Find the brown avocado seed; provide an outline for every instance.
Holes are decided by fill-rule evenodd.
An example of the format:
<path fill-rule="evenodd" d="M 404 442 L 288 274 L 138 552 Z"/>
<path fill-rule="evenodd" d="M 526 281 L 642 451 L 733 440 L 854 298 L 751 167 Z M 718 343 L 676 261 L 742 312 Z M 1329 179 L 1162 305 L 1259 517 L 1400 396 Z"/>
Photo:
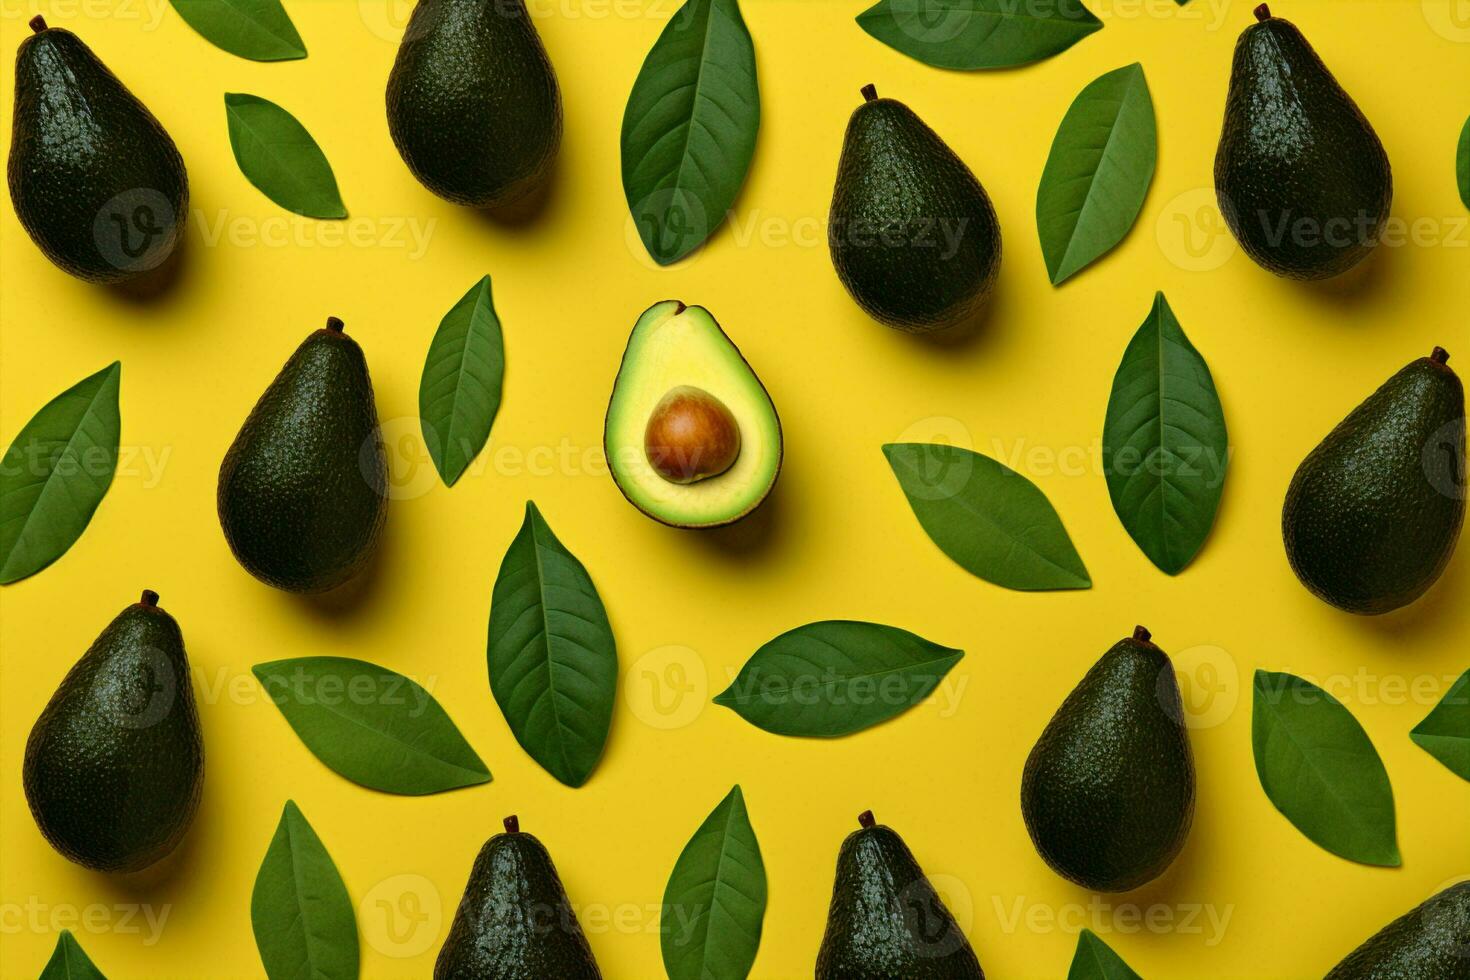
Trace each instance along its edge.
<path fill-rule="evenodd" d="M 658 403 L 650 416 L 645 432 L 645 453 L 652 468 L 671 483 L 687 484 L 718 475 L 729 469 L 738 457 L 741 445 L 740 433 L 735 418 L 725 404 L 705 390 L 690 386 L 673 387 Z"/>

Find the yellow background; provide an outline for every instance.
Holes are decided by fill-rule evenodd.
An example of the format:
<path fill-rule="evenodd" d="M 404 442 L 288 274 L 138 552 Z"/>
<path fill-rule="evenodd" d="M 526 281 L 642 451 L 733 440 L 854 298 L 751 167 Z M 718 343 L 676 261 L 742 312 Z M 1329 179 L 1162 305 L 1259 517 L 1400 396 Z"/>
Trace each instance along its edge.
<path fill-rule="evenodd" d="M 1438 342 L 1469 363 L 1470 231 L 1452 179 L 1455 141 L 1470 105 L 1470 13 L 1444 0 L 1281 1 L 1376 126 L 1395 167 L 1395 217 L 1418 224 L 1419 243 L 1384 249 L 1347 281 L 1311 286 L 1272 278 L 1235 250 L 1212 209 L 1212 167 L 1234 38 L 1251 20 L 1251 2 L 1093 1 L 1107 27 L 1056 58 L 1021 70 L 967 74 L 932 70 L 873 41 L 852 22 L 866 0 L 745 0 L 759 61 L 763 121 L 754 163 L 734 217 L 700 254 L 668 270 L 652 266 L 631 232 L 619 180 L 619 128 L 626 93 L 675 0 L 540 0 L 536 20 L 562 83 L 567 128 L 552 200 L 534 223 L 508 227 L 438 200 L 413 180 L 388 140 L 382 94 L 409 3 L 286 0 L 311 57 L 261 65 L 213 49 L 159 0 L 3 4 L 0 50 L 14 52 L 34 11 L 81 35 L 165 124 L 188 162 L 194 212 L 178 277 L 153 297 L 83 284 L 49 265 L 3 207 L 3 440 L 8 443 L 37 407 L 84 376 L 120 358 L 124 453 L 115 482 L 83 538 L 53 568 L 2 590 L 0 975 L 35 976 L 66 924 L 109 977 L 259 977 L 248 912 L 251 883 L 286 798 L 295 798 L 331 851 L 358 906 L 364 977 L 427 977 L 477 849 L 511 811 L 549 846 L 608 978 L 661 977 L 655 908 L 683 842 L 734 782 L 742 784 L 767 865 L 770 899 L 754 977 L 809 977 L 823 927 L 837 848 L 865 807 L 900 831 L 966 923 L 985 970 L 995 977 L 1063 977 L 1081 925 L 1093 927 L 1145 977 L 1317 977 L 1370 933 L 1470 867 L 1470 787 L 1409 741 L 1408 732 L 1470 661 L 1466 547 L 1428 598 L 1392 617 L 1356 619 L 1319 603 L 1294 581 L 1279 544 L 1279 502 L 1295 465 L 1329 428 L 1388 375 Z M 144 587 L 155 588 L 186 634 L 208 747 L 204 805 L 177 859 L 137 880 L 108 878 L 66 863 L 38 835 L 19 788 L 24 737 L 60 678 L 106 623 Z M 293 348 L 332 313 L 365 348 L 395 461 L 395 490 L 381 562 L 351 594 L 313 601 L 270 590 L 234 563 L 215 520 L 216 468 L 245 414 Z M 1050 872 L 1031 848 L 1017 806 L 1021 766 L 1040 729 L 1087 666 L 1139 621 L 1176 657 L 1197 721 L 1198 814 L 1184 854 L 1160 881 L 1101 905 Z M 1005 234 L 1004 268 L 987 329 L 969 344 L 947 347 L 893 332 L 863 317 L 833 275 L 822 233 L 844 126 L 865 82 L 909 103 L 971 166 L 993 197 Z M 703 535 L 663 528 L 631 508 L 596 464 L 608 391 L 635 316 L 663 297 L 707 305 L 742 349 L 772 394 L 786 429 L 786 467 L 771 501 L 743 527 Z M 616 631 L 623 684 L 605 757 L 584 789 L 563 788 L 519 750 L 488 692 L 483 646 L 492 580 L 529 497 L 593 574 Z M 1095 456 L 1112 372 L 1160 288 L 1217 378 L 1235 452 L 1217 527 L 1198 560 L 1177 579 L 1156 571 L 1115 519 Z M 303 747 L 248 673 L 261 660 L 328 653 L 370 659 L 430 686 L 496 775 L 493 784 L 428 798 L 383 796 L 336 777 Z M 967 651 L 940 699 L 881 727 L 834 742 L 778 738 L 707 702 L 762 642 L 798 624 L 834 616 L 888 622 Z M 1310 844 L 1273 809 L 1257 784 L 1250 753 L 1250 675 L 1256 667 L 1291 670 L 1331 686 L 1367 728 L 1393 779 L 1404 865 L 1395 871 L 1350 864 Z M 1029 474 L 1059 509 L 1097 584 L 1091 591 L 1028 595 L 995 588 L 951 564 L 917 527 L 878 447 L 899 438 L 964 442 Z M 1032 218 L 1036 185 L 1058 121 L 1086 81 L 1136 59 L 1144 63 L 1160 123 L 1159 169 L 1138 224 L 1121 248 L 1058 290 L 1048 284 Z M 442 314 L 484 273 L 492 274 L 509 367 L 491 445 L 452 491 L 439 486 L 416 432 L 417 386 L 428 342 Z M 223 92 L 255 92 L 295 112 L 330 157 L 351 216 L 345 227 L 286 216 L 245 181 L 228 149 Z M 158 937 L 128 905 L 168 914 Z M 420 255 L 402 225 L 429 231 Z"/>

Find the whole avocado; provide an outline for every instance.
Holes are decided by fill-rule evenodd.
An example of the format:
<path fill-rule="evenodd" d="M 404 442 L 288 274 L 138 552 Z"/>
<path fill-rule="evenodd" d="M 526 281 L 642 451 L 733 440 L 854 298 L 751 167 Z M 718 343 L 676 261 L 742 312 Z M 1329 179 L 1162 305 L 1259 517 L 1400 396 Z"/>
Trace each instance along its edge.
<path fill-rule="evenodd" d="M 172 852 L 182 839 L 198 809 L 203 785 L 203 742 L 181 631 L 173 618 L 157 606 L 158 594 L 145 590 L 140 601 L 127 607 L 112 621 L 66 675 L 34 725 L 26 745 L 23 766 L 24 791 L 33 815 L 46 840 L 64 857 L 93 870 L 121 873 L 140 871 Z"/>
<path fill-rule="evenodd" d="M 387 116 L 392 140 L 412 173 L 429 190 L 453 203 L 493 209 L 509 205 L 536 190 L 549 176 L 562 136 L 562 110 L 555 72 L 522 0 L 420 0 L 412 14 L 387 84 Z"/>
<path fill-rule="evenodd" d="M 1287 490 L 1282 515 L 1283 540 L 1291 567 L 1303 584 L 1319 598 L 1346 612 L 1369 615 L 1383 614 L 1413 602 L 1437 580 L 1452 556 L 1465 516 L 1465 405 L 1463 384 L 1447 363 L 1449 354 L 1437 347 L 1429 357 L 1417 359 L 1396 373 L 1331 431 L 1298 467 Z"/>
<path fill-rule="evenodd" d="M 967 938 L 927 878 L 901 837 L 892 828 L 877 824 L 871 810 L 859 815 L 860 829 L 848 835 L 840 849 L 828 917 L 815 969 L 815 980 L 984 980 L 984 973 Z"/>
<path fill-rule="evenodd" d="M 316 593 L 339 587 L 364 569 L 377 549 L 386 519 L 387 487 L 386 459 L 368 368 L 361 348 L 343 332 L 343 322 L 333 316 L 298 347 L 250 412 L 221 464 L 216 503 L 221 526 L 233 553 L 246 570 L 269 585 L 291 592 Z"/>
<path fill-rule="evenodd" d="M 433 980 L 598 980 L 602 976 L 546 848 L 532 835 L 521 832 L 516 816 L 504 819 L 505 832 L 486 841 L 474 863 L 463 896 L 434 967 Z"/>
<path fill-rule="evenodd" d="M 983 307 L 997 277 L 1001 260 L 1001 233 L 996 213 L 982 185 L 944 141 L 901 101 L 879 97 L 873 85 L 863 87 L 864 103 L 853 112 L 847 127 L 832 199 L 829 228 L 829 249 L 834 268 L 849 294 L 871 317 L 898 329 L 919 334 L 940 331 L 971 321 Z"/>
<path fill-rule="evenodd" d="M 35 33 L 23 40 L 17 55 L 12 141 L 8 162 L 8 184 L 17 217 L 35 243 L 54 264 L 74 276 L 94 283 L 119 283 L 136 277 L 162 264 L 182 239 L 189 198 L 185 165 L 171 138 L 152 114 L 74 33 L 47 25 L 39 15 L 29 23 Z"/>
<path fill-rule="evenodd" d="M 1256 263 L 1278 276 L 1306 280 L 1326 279 L 1343 273 L 1363 260 L 1377 243 L 1389 214 L 1393 191 L 1389 158 L 1371 125 L 1294 24 L 1272 16 L 1266 4 L 1256 7 L 1257 22 L 1246 29 L 1237 42 L 1214 174 L 1219 207 L 1237 241 Z"/>
<path fill-rule="evenodd" d="M 1038 853 L 1054 871 L 1076 884 L 1099 891 L 1120 892 L 1136 888 L 1161 875 L 1184 847 L 1192 821 L 1195 796 L 1195 768 L 1183 720 L 1182 701 L 1170 659 L 1140 626 L 1131 637 L 1119 641 L 1100 658 L 1058 709 L 1025 762 L 1021 795 L 1023 818 Z"/>
<path fill-rule="evenodd" d="M 1373 935 L 1329 972 L 1324 980 L 1470 980 L 1470 880 L 1441 891 Z"/>

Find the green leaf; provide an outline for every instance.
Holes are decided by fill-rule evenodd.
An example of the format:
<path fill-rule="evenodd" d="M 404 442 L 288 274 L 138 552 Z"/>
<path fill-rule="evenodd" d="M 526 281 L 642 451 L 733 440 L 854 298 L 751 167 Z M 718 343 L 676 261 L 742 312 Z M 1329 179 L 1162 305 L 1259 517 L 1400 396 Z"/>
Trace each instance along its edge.
<path fill-rule="evenodd" d="M 1138 974 L 1102 940 L 1089 929 L 1084 928 L 1078 938 L 1078 942 L 1067 980 L 1141 980 Z"/>
<path fill-rule="evenodd" d="M 269 980 L 356 980 L 359 973 L 359 947 L 353 904 L 332 858 L 294 802 L 288 800 L 256 878 L 251 899 L 251 918 L 256 943 Z"/>
<path fill-rule="evenodd" d="M 121 364 L 115 362 L 53 398 L 24 426 L 6 452 L 0 467 L 0 583 L 11 583 L 42 570 L 66 552 L 82 534 L 110 486 L 116 468 L 120 428 L 118 400 Z"/>
<path fill-rule="evenodd" d="M 39 980 L 106 980 L 78 943 L 70 930 L 62 930 L 52 955 L 40 975 Z"/>
<path fill-rule="evenodd" d="M 1187 566 L 1201 548 L 1213 525 L 1223 488 L 1228 460 L 1228 438 L 1222 410 L 1207 364 L 1188 340 L 1161 291 L 1156 294 L 1153 308 L 1128 345 L 1114 378 L 1103 430 L 1104 467 L 1113 508 L 1133 539 L 1156 566 L 1172 576 Z"/>
<path fill-rule="evenodd" d="M 898 628 L 866 622 L 826 621 L 805 625 L 782 634 L 759 648 L 726 690 L 713 699 L 763 730 L 782 735 L 832 737 L 856 732 L 896 716 L 925 699 L 963 655 L 963 651 L 942 646 Z"/>
<path fill-rule="evenodd" d="M 429 349 L 420 383 L 419 396 L 421 426 L 428 451 L 446 486 L 453 486 L 485 444 L 500 404 L 504 366 L 504 353 L 500 324 L 494 308 L 489 275 L 482 277 L 442 319 Z"/>
<path fill-rule="evenodd" d="M 936 67 L 959 69 L 1001 68 L 1027 64 L 1057 55 L 1104 25 L 1077 0 L 1053 0 L 1043 3 L 1026 3 L 1015 0 L 882 0 L 857 16 L 859 26 L 876 39 L 910 57 Z"/>
<path fill-rule="evenodd" d="M 230 141 L 239 168 L 250 182 L 276 204 L 290 211 L 310 217 L 325 219 L 344 218 L 346 214 L 330 164 L 309 132 L 285 109 L 258 96 L 227 92 L 225 99 Z"/>
<path fill-rule="evenodd" d="M 528 501 L 524 523 L 505 555 L 494 587 L 488 633 L 488 665 L 491 690 L 518 742 L 533 759 L 565 785 L 576 787 L 586 782 L 601 755 L 608 734 L 617 687 L 617 661 L 615 641 L 600 598 L 584 567 L 557 539 L 533 503 Z"/>
<path fill-rule="evenodd" d="M 737 784 L 700 826 L 682 850 L 664 892 L 660 926 L 663 961 L 669 980 L 741 980 L 748 976 L 759 946 L 767 897 L 766 875 L 757 839 L 749 820 L 740 788 Z"/>
<path fill-rule="evenodd" d="M 383 667 L 350 658 L 322 656 L 279 660 L 255 665 L 253 671 L 265 690 L 308 749 L 337 774 L 369 788 L 402 795 L 422 795 L 488 782 L 491 774 L 437 701 L 414 680 Z"/>
<path fill-rule="evenodd" d="M 1458 186 L 1461 199 L 1466 207 L 1470 209 L 1470 119 L 1467 119 L 1459 140 L 1456 165 Z"/>
<path fill-rule="evenodd" d="M 1136 221 L 1154 174 L 1156 161 L 1156 127 L 1153 106 L 1142 66 L 1136 63 L 1100 76 L 1083 89 L 1065 115 L 1054 140 L 1037 193 L 1036 214 L 1039 237 L 1052 284 L 1058 285 L 1117 245 Z"/>
<path fill-rule="evenodd" d="M 275 61 L 305 58 L 307 51 L 293 24 L 278 0 L 171 0 L 173 7 L 190 26 L 212 44 L 232 54 L 255 61 Z"/>
<path fill-rule="evenodd" d="M 1462 778 L 1470 780 L 1470 669 L 1457 679 L 1443 698 L 1411 732 L 1411 739 Z"/>
<path fill-rule="evenodd" d="M 689 0 L 666 26 L 647 57 L 631 91 L 622 124 L 622 176 L 626 198 L 638 230 L 651 257 L 661 265 L 671 264 L 697 248 L 725 218 L 745 179 L 754 150 L 760 118 L 760 104 L 753 44 L 736 0 Z"/>
<path fill-rule="evenodd" d="M 1400 866 L 1392 790 L 1384 766 L 1365 732 L 1349 711 L 1325 691 L 1298 676 L 1256 670 L 1252 730 L 1256 772 L 1269 799 L 1304 835 L 1333 854 L 1370 865 Z"/>
<path fill-rule="evenodd" d="M 954 445 L 906 443 L 884 445 L 883 450 L 922 528 L 946 555 L 971 573 L 1000 586 L 1022 591 L 1090 588 L 1091 579 L 1051 503 L 1033 483 L 997 461 Z"/>

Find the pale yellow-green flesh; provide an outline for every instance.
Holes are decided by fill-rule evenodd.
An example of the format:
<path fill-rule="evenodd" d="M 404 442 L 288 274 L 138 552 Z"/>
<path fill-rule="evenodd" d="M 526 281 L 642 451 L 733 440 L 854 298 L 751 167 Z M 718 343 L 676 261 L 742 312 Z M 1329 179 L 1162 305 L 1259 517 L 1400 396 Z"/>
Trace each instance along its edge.
<path fill-rule="evenodd" d="M 678 304 L 669 300 L 647 310 L 634 327 L 609 406 L 604 442 L 613 476 L 622 490 L 641 510 L 659 520 L 683 526 L 706 526 L 726 523 L 745 514 L 764 498 L 777 476 L 781 455 L 781 433 L 775 409 L 759 380 L 710 314 L 700 307 L 689 307 L 676 315 Z M 720 400 L 733 414 L 740 432 L 741 448 L 735 463 L 722 474 L 682 486 L 664 479 L 649 465 L 644 446 L 646 424 L 656 405 L 670 389 L 683 385 L 701 388 Z"/>

